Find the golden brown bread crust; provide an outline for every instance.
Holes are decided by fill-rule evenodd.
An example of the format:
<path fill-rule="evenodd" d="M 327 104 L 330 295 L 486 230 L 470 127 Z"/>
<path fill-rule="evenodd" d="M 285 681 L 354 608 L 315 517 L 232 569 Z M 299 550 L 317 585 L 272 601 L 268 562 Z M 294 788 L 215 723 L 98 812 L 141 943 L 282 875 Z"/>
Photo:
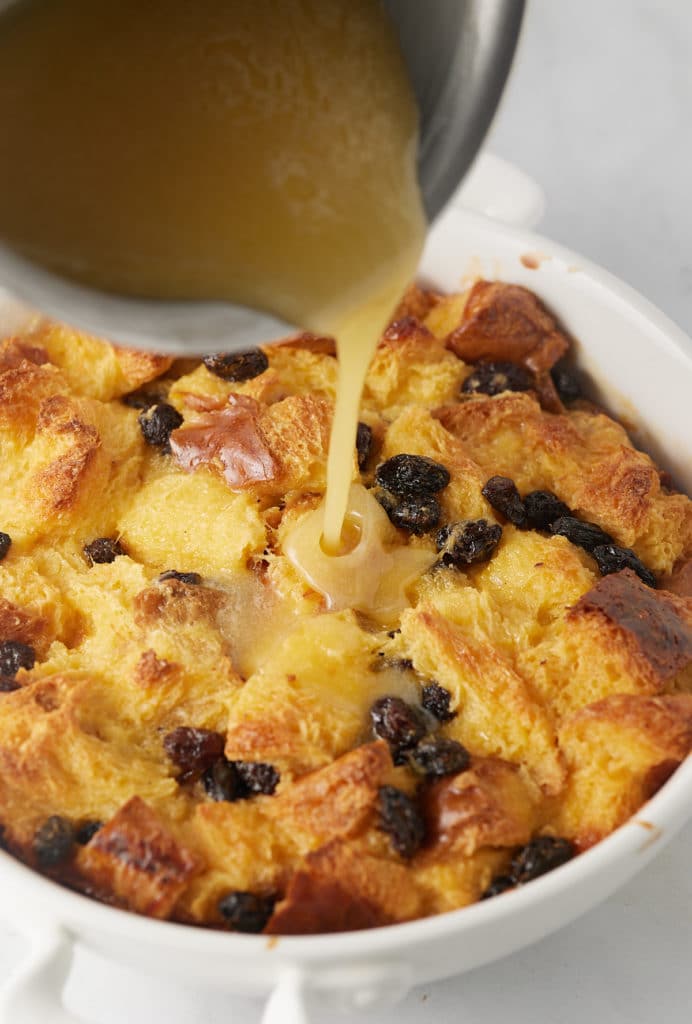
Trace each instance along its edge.
<path fill-rule="evenodd" d="M 306 934 L 356 930 L 409 920 L 419 915 L 422 903 L 411 886 L 408 872 L 400 865 L 373 856 L 334 840 L 308 856 L 292 877 L 283 900 L 277 905 L 266 929 L 267 934 Z"/>
<path fill-rule="evenodd" d="M 569 345 L 567 338 L 558 328 L 555 320 L 532 292 L 520 286 L 479 280 L 470 291 L 464 311 L 462 323 L 448 336 L 446 343 L 459 357 L 468 362 L 503 360 L 524 364 L 537 375 L 548 370 L 567 352 Z"/>
<path fill-rule="evenodd" d="M 138 797 L 133 797 L 118 812 L 109 823 L 99 830 L 79 855 L 78 867 L 96 891 L 103 891 L 112 895 L 127 908 L 154 917 L 166 917 L 199 865 L 195 857 L 172 837 L 146 803 Z"/>
<path fill-rule="evenodd" d="M 219 902 L 235 891 L 277 901 L 267 931 L 275 935 L 396 923 L 477 901 L 522 845 L 543 834 L 589 846 L 634 814 L 692 749 L 692 601 L 683 593 L 692 551 L 692 502 L 662 486 L 659 468 L 633 446 L 622 426 L 583 402 L 564 410 L 550 390 L 549 369 L 568 341 L 554 319 L 531 294 L 515 286 L 481 281 L 467 293 L 447 297 L 413 287 L 381 341 L 367 377 L 360 418 L 373 429 L 373 453 L 355 480 L 373 488 L 376 464 L 401 453 L 429 457 L 447 467 L 451 482 L 439 493 L 443 523 L 482 518 L 502 526 L 500 541 L 488 561 L 425 572 L 407 591 L 410 608 L 387 623 L 353 610 L 328 612 L 323 598 L 298 573 L 282 549 L 292 527 L 321 502 L 337 371 L 332 340 L 303 335 L 263 347 L 269 368 L 241 384 L 221 379 L 203 365 L 121 350 L 57 324 L 43 324 L 0 345 L 0 526 L 13 540 L 1 563 L 0 652 L 10 669 L 19 643 L 31 646 L 37 663 L 0 682 L 0 821 L 7 846 L 25 861 L 76 888 L 141 913 L 215 927 L 228 926 Z M 640 557 L 666 589 L 652 590 L 628 570 L 602 578 L 593 556 L 561 535 L 512 527 L 482 494 L 483 486 L 496 473 L 514 480 L 522 496 L 533 489 L 551 490 L 581 519 L 597 524 Z M 468 770 L 427 777 L 411 753 L 374 738 L 370 713 L 374 700 L 388 694 L 418 707 L 432 681 L 447 692 L 447 717 L 423 719 L 432 738 L 463 743 L 471 757 Z M 466 395 L 460 389 L 478 359 L 518 360 L 535 374 L 535 392 Z M 169 452 L 144 441 L 135 409 L 119 399 L 140 386 L 184 415 Z M 40 829 L 55 814 L 75 828 L 104 823 L 84 847 L 75 844 L 56 867 L 41 859 Z M 424 818 L 423 836 L 406 846 L 382 796 L 382 790 Z M 392 528 L 386 544 L 436 557 L 434 532 L 415 538 Z M 82 549 L 99 537 L 121 545 L 114 561 L 91 564 Z M 204 735 L 217 755 L 222 746 L 231 768 L 204 760 Z M 178 731 L 193 734 L 176 754 Z"/>
<path fill-rule="evenodd" d="M 515 847 L 527 843 L 538 822 L 537 810 L 540 797 L 521 777 L 517 765 L 494 758 L 478 758 L 470 769 L 456 776 L 448 777 L 433 783 L 427 795 L 425 807 L 429 850 L 426 860 L 448 859 L 451 853 L 470 856 L 483 847 Z"/>
<path fill-rule="evenodd" d="M 580 600 L 569 613 L 568 621 L 581 616 L 596 615 L 605 620 L 605 628 L 612 626 L 619 635 L 616 640 L 630 648 L 633 657 L 646 660 L 660 689 L 675 677 L 692 662 L 692 602 L 652 591 L 630 569 L 606 576 Z"/>
<path fill-rule="evenodd" d="M 188 426 L 179 427 L 171 436 L 171 448 L 180 467 L 190 472 L 205 465 L 221 475 L 228 486 L 235 490 L 254 488 L 256 493 L 276 493 L 282 490 L 309 489 L 324 482 L 324 458 L 331 422 L 331 411 L 325 402 L 311 396 L 291 396 L 269 407 L 245 395 L 230 395 L 228 407 L 207 413 Z"/>

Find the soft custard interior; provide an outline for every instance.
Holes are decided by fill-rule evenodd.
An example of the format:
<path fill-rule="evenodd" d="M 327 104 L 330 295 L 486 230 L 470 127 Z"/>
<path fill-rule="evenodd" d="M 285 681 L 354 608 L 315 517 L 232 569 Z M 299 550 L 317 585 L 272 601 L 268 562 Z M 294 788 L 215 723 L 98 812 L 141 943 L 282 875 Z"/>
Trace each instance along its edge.
<path fill-rule="evenodd" d="M 634 813 L 692 748 L 692 600 L 676 590 L 692 553 L 692 505 L 631 442 L 623 427 L 584 399 L 563 405 L 548 371 L 569 344 L 551 316 L 523 289 L 480 281 L 468 294 L 447 297 L 412 288 L 380 342 L 366 380 L 360 416 L 369 443 L 352 459 L 352 535 L 340 556 L 320 552 L 321 512 L 336 375 L 333 343 L 308 334 L 264 347 L 258 373 L 244 381 L 226 380 L 203 365 L 135 353 L 45 322 L 0 349 L 0 527 L 13 541 L 0 566 L 0 658 L 8 641 L 30 646 L 36 662 L 2 678 L 0 697 L 0 819 L 7 848 L 67 884 L 140 913 L 215 926 L 228 923 L 228 895 L 248 893 L 272 902 L 269 932 L 326 931 L 402 921 L 477 901 L 532 839 L 549 836 L 589 847 Z M 501 539 L 489 558 L 466 566 L 441 565 L 434 528 L 418 534 L 396 527 L 377 496 L 376 468 L 397 454 L 423 455 L 447 469 L 450 482 L 439 491 L 440 525 L 480 519 L 502 526 Z M 603 578 L 592 555 L 562 535 L 514 526 L 488 503 L 481 489 L 494 474 L 511 478 L 522 493 L 551 490 L 582 520 L 597 524 L 656 574 L 658 588 L 647 587 L 630 569 Z M 419 709 L 430 736 L 457 740 L 470 755 L 464 770 L 437 776 L 416 771 L 373 732 L 371 707 L 386 695 Z M 225 795 L 171 757 L 171 736 L 179 729 L 211 730 L 217 764 L 263 765 L 259 787 Z M 42 858 L 35 834 L 55 814 L 73 824 L 99 823 L 100 829 L 53 865 Z M 531 389 L 490 394 L 461 388 L 492 359 L 509 359 L 531 374 Z M 383 786 L 408 797 L 422 825 L 409 845 L 383 821 Z M 165 402 L 181 415 L 168 443 L 147 443 L 139 419 L 147 402 Z M 83 548 L 101 537 L 120 543 L 113 561 L 91 564 Z M 158 578 L 169 569 L 195 576 Z"/>

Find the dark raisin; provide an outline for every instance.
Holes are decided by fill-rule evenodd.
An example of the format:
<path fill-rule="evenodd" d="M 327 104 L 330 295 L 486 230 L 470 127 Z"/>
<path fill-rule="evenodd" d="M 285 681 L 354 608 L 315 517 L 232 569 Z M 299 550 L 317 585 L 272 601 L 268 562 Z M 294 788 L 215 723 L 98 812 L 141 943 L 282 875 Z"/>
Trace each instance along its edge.
<path fill-rule="evenodd" d="M 256 377 L 265 371 L 269 365 L 268 357 L 258 348 L 245 351 L 230 353 L 217 353 L 205 356 L 203 362 L 207 369 L 217 376 L 227 381 L 236 382 L 246 381 Z"/>
<path fill-rule="evenodd" d="M 655 588 L 657 583 L 655 575 L 648 567 L 644 565 L 635 553 L 630 549 L 623 548 L 613 544 L 595 546 L 591 553 L 597 563 L 602 576 L 617 572 L 627 568 L 635 572 L 642 581 L 650 587 Z"/>
<path fill-rule="evenodd" d="M 462 566 L 489 560 L 501 539 L 502 529 L 498 524 L 492 524 L 484 519 L 478 519 L 447 524 L 438 531 L 436 538 L 437 551 L 441 553 L 441 562 L 446 566 Z"/>
<path fill-rule="evenodd" d="M 126 395 L 121 398 L 122 403 L 131 408 L 139 410 L 144 410 L 148 409 L 162 401 L 162 397 L 160 393 L 143 391 L 135 391 Z"/>
<path fill-rule="evenodd" d="M 534 387 L 534 379 L 532 374 L 522 366 L 510 362 L 500 361 L 478 363 L 469 377 L 463 382 L 462 393 L 481 393 L 492 396 L 508 391 L 520 392 L 529 390 Z"/>
<path fill-rule="evenodd" d="M 442 776 L 461 773 L 467 770 L 470 765 L 470 755 L 464 746 L 456 740 L 440 736 L 429 736 L 420 741 L 410 753 L 410 757 L 413 767 L 424 775 L 433 776 Z"/>
<path fill-rule="evenodd" d="M 224 757 L 220 757 L 204 771 L 202 778 L 205 791 L 210 798 L 215 801 L 234 801 L 243 798 L 246 794 L 245 787 L 236 770 L 235 764 Z"/>
<path fill-rule="evenodd" d="M 359 422 L 357 428 L 356 443 L 358 466 L 362 472 L 365 468 L 372 452 L 373 444 L 373 433 L 371 428 L 364 422 Z"/>
<path fill-rule="evenodd" d="M 180 726 L 166 734 L 163 741 L 164 750 L 173 763 L 181 770 L 179 782 L 185 782 L 199 775 L 222 757 L 226 738 L 222 733 L 206 729 Z"/>
<path fill-rule="evenodd" d="M 401 752 L 411 749 L 424 737 L 427 731 L 426 723 L 422 713 L 419 709 L 396 696 L 383 696 L 374 702 L 370 710 L 370 715 L 375 735 L 387 741 L 396 761 Z"/>
<path fill-rule="evenodd" d="M 280 780 L 280 774 L 271 764 L 239 761 L 235 761 L 234 765 L 237 773 L 248 795 L 260 794 L 269 795 L 273 794 Z"/>
<path fill-rule="evenodd" d="M 516 853 L 511 864 L 511 874 L 517 884 L 522 884 L 538 877 L 567 862 L 574 856 L 576 851 L 572 842 L 566 839 L 549 836 L 541 836 L 533 839 Z"/>
<path fill-rule="evenodd" d="M 400 500 L 397 496 L 383 488 L 374 488 L 371 492 L 390 518 L 393 511 L 396 507 Z"/>
<path fill-rule="evenodd" d="M 482 489 L 482 493 L 491 506 L 517 527 L 524 528 L 526 524 L 526 509 L 514 482 L 509 478 L 499 475 L 495 475 L 489 479 Z"/>
<path fill-rule="evenodd" d="M 13 692 L 20 689 L 20 685 L 13 676 L 0 675 L 0 692 L 5 693 Z"/>
<path fill-rule="evenodd" d="M 451 693 L 445 688 L 434 681 L 423 686 L 422 691 L 421 701 L 423 708 L 431 714 L 441 722 L 446 722 L 451 720 L 456 716 L 456 712 L 450 710 Z"/>
<path fill-rule="evenodd" d="M 572 543 L 590 552 L 596 547 L 614 543 L 613 538 L 598 526 L 592 523 L 582 521 L 572 516 L 562 516 L 555 520 L 550 526 L 551 533 L 565 537 Z"/>
<path fill-rule="evenodd" d="M 202 581 L 201 575 L 195 572 L 181 572 L 171 569 L 165 571 L 158 576 L 158 581 L 163 582 L 167 580 L 176 580 L 189 585 L 199 585 Z"/>
<path fill-rule="evenodd" d="M 0 532 L 0 561 L 4 560 L 10 549 L 12 542 L 10 535 L 4 532 Z"/>
<path fill-rule="evenodd" d="M 552 379 L 559 396 L 563 403 L 568 404 L 582 398 L 582 390 L 580 377 L 577 371 L 573 368 L 564 363 L 558 363 L 552 368 L 551 373 Z"/>
<path fill-rule="evenodd" d="M 99 564 L 109 564 L 113 562 L 115 558 L 127 554 L 119 541 L 112 538 L 102 537 L 95 540 L 84 546 L 83 551 L 86 558 L 90 565 Z"/>
<path fill-rule="evenodd" d="M 525 495 L 523 499 L 527 519 L 526 524 L 528 528 L 535 530 L 547 530 L 556 519 L 563 517 L 568 517 L 572 514 L 570 508 L 550 491 L 535 490 Z"/>
<path fill-rule="evenodd" d="M 493 879 L 489 885 L 480 896 L 481 900 L 492 898 L 514 888 L 515 884 L 515 880 L 509 875 L 499 875 Z"/>
<path fill-rule="evenodd" d="M 273 912 L 275 901 L 272 897 L 263 897 L 250 892 L 240 891 L 235 891 L 228 894 L 219 901 L 218 906 L 219 912 L 227 923 L 236 931 L 245 933 L 258 934 L 264 929 Z"/>
<path fill-rule="evenodd" d="M 89 820 L 82 823 L 76 830 L 75 835 L 75 839 L 78 844 L 84 846 L 88 844 L 91 840 L 103 826 L 103 822 L 96 820 Z"/>
<path fill-rule="evenodd" d="M 30 645 L 18 641 L 8 640 L 0 643 L 0 675 L 13 678 L 21 668 L 31 670 L 34 666 L 36 658 L 34 648 Z"/>
<path fill-rule="evenodd" d="M 375 477 L 376 483 L 393 494 L 405 498 L 431 496 L 445 488 L 450 483 L 450 474 L 446 467 L 427 457 L 408 454 L 398 454 L 377 467 Z"/>
<path fill-rule="evenodd" d="M 393 525 L 402 530 L 417 536 L 421 536 L 434 530 L 438 527 L 442 515 L 442 511 L 439 501 L 433 496 L 425 496 L 418 499 L 402 499 L 390 509 L 385 509 Z"/>
<path fill-rule="evenodd" d="M 171 405 L 163 401 L 143 411 L 137 419 L 144 439 L 149 445 L 161 447 L 164 451 L 169 449 L 170 434 L 183 424 L 183 416 Z"/>
<path fill-rule="evenodd" d="M 33 850 L 39 865 L 45 868 L 53 867 L 65 861 L 72 855 L 75 842 L 75 833 L 72 825 L 67 819 L 54 815 L 47 819 L 34 835 L 33 844 Z"/>
<path fill-rule="evenodd" d="M 402 857 L 409 859 L 418 849 L 423 841 L 425 833 L 423 819 L 414 801 L 400 789 L 392 786 L 381 786 L 378 791 L 379 829 L 389 835 L 393 847 Z"/>

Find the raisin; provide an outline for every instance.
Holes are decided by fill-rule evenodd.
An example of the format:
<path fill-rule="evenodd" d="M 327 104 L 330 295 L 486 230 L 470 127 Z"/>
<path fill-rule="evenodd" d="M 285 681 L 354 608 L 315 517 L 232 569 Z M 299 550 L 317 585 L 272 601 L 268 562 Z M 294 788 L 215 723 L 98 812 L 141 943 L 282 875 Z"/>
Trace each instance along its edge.
<path fill-rule="evenodd" d="M 12 542 L 10 535 L 4 532 L 0 532 L 0 561 L 4 560 L 10 549 Z"/>
<path fill-rule="evenodd" d="M 627 568 L 635 572 L 642 581 L 650 587 L 655 588 L 657 583 L 655 575 L 648 567 L 644 565 L 638 557 L 631 549 L 623 548 L 613 544 L 595 546 L 591 553 L 597 563 L 602 576 L 617 572 Z"/>
<path fill-rule="evenodd" d="M 456 712 L 450 710 L 451 693 L 445 688 L 434 681 L 423 686 L 422 691 L 421 701 L 423 708 L 431 714 L 441 722 L 446 722 L 451 720 L 456 716 Z"/>
<path fill-rule="evenodd" d="M 441 563 L 447 567 L 468 565 L 487 560 L 491 557 L 501 538 L 502 529 L 499 525 L 489 523 L 485 518 L 448 524 L 439 530 L 436 537 L 437 550 L 441 553 Z"/>
<path fill-rule="evenodd" d="M 222 733 L 206 729 L 180 726 L 171 731 L 164 737 L 163 744 L 166 754 L 181 771 L 180 782 L 184 782 L 200 774 L 222 757 L 226 738 Z"/>
<path fill-rule="evenodd" d="M 522 392 L 527 391 L 534 387 L 534 379 L 532 374 L 522 366 L 509 362 L 501 361 L 479 362 L 469 377 L 465 379 L 461 389 L 463 393 L 479 393 L 494 396 L 506 391 Z"/>
<path fill-rule="evenodd" d="M 265 371 L 269 365 L 268 358 L 261 349 L 256 348 L 240 352 L 228 353 L 217 353 L 205 356 L 202 361 L 208 370 L 217 376 L 227 381 L 234 382 L 246 381 L 256 377 Z"/>
<path fill-rule="evenodd" d="M 160 447 L 164 451 L 169 450 L 170 434 L 183 424 L 183 417 L 173 406 L 165 402 L 161 402 L 148 408 L 139 415 L 138 420 L 143 437 L 147 444 Z"/>
<path fill-rule="evenodd" d="M 150 391 L 135 391 L 125 395 L 121 399 L 122 403 L 128 407 L 142 411 L 148 409 L 162 401 L 162 394 Z"/>
<path fill-rule="evenodd" d="M 427 457 L 408 454 L 399 454 L 389 459 L 377 467 L 375 476 L 376 484 L 400 498 L 416 498 L 432 496 L 442 490 L 449 484 L 451 477 L 446 467 Z"/>
<path fill-rule="evenodd" d="M 371 428 L 363 422 L 359 422 L 357 427 L 356 446 L 359 471 L 364 471 L 372 452 L 373 444 L 373 433 Z"/>
<path fill-rule="evenodd" d="M 393 847 L 403 858 L 410 859 L 423 842 L 425 831 L 422 817 L 414 801 L 400 789 L 392 786 L 383 786 L 378 789 L 379 829 L 389 835 Z"/>
<path fill-rule="evenodd" d="M 511 864 L 511 874 L 517 884 L 522 884 L 538 877 L 569 861 L 575 854 L 575 848 L 570 840 L 549 836 L 541 836 L 533 839 L 516 853 Z"/>
<path fill-rule="evenodd" d="M 550 491 L 535 490 L 525 495 L 523 499 L 527 517 L 526 524 L 528 528 L 535 530 L 547 530 L 556 519 L 571 516 L 571 511 L 568 506 Z"/>
<path fill-rule="evenodd" d="M 158 576 L 158 582 L 163 582 L 167 580 L 176 580 L 185 584 L 192 585 L 199 585 L 202 581 L 201 575 L 195 572 L 180 572 L 176 570 L 170 569 L 165 571 Z"/>
<path fill-rule="evenodd" d="M 480 900 L 488 899 L 501 894 L 513 888 L 516 884 L 514 879 L 509 875 L 500 875 L 495 877 L 481 895 Z"/>
<path fill-rule="evenodd" d="M 0 675 L 0 692 L 5 693 L 13 692 L 20 689 L 20 685 L 13 676 Z"/>
<path fill-rule="evenodd" d="M 103 822 L 96 820 L 89 820 L 82 823 L 76 830 L 75 835 L 75 839 L 78 844 L 83 846 L 88 844 L 91 840 L 103 826 Z"/>
<path fill-rule="evenodd" d="M 250 892 L 242 891 L 234 891 L 223 897 L 218 904 L 219 912 L 226 922 L 236 931 L 245 933 L 258 934 L 263 930 L 272 914 L 274 909 L 275 902 L 274 898 L 260 896 Z"/>
<path fill-rule="evenodd" d="M 579 373 L 574 369 L 561 361 L 552 368 L 551 373 L 552 379 L 559 396 L 563 403 L 569 404 L 581 398 L 583 393 Z"/>
<path fill-rule="evenodd" d="M 204 771 L 202 778 L 205 791 L 211 799 L 218 802 L 223 801 L 233 802 L 246 796 L 243 783 L 239 776 L 234 763 L 221 756 Z"/>
<path fill-rule="evenodd" d="M 491 506 L 513 524 L 520 528 L 524 528 L 526 524 L 526 510 L 515 484 L 511 479 L 500 475 L 495 475 L 487 481 L 481 492 Z"/>
<path fill-rule="evenodd" d="M 442 516 L 442 511 L 439 501 L 433 496 L 425 496 L 419 499 L 403 499 L 389 509 L 384 506 L 393 525 L 402 530 L 417 536 L 421 536 L 437 528 Z"/>
<path fill-rule="evenodd" d="M 34 835 L 33 844 L 33 850 L 39 865 L 45 868 L 53 867 L 65 861 L 72 855 L 75 842 L 75 833 L 72 825 L 68 820 L 57 815 L 53 815 L 47 819 Z"/>
<path fill-rule="evenodd" d="M 572 516 L 561 516 L 551 524 L 550 529 L 551 533 L 565 537 L 572 543 L 580 547 L 591 553 L 595 547 L 612 544 L 614 543 L 613 538 L 598 526 L 592 523 L 582 521 Z"/>
<path fill-rule="evenodd" d="M 439 736 L 429 736 L 420 741 L 411 752 L 410 757 L 413 767 L 424 775 L 433 776 L 442 776 L 461 773 L 467 770 L 470 765 L 470 754 L 462 744 L 455 740 Z"/>
<path fill-rule="evenodd" d="M 118 539 L 103 537 L 95 540 L 84 546 L 83 551 L 86 558 L 90 565 L 99 564 L 109 564 L 113 562 L 115 558 L 127 554 Z"/>
<path fill-rule="evenodd" d="M 396 696 L 383 696 L 374 702 L 370 710 L 370 715 L 375 735 L 385 740 L 389 744 L 395 763 L 401 753 L 413 747 L 425 736 L 427 729 L 423 714 L 419 709 Z"/>
<path fill-rule="evenodd" d="M 31 670 L 34 666 L 36 658 L 34 648 L 30 645 L 18 641 L 8 640 L 0 643 L 0 676 L 13 678 L 21 668 Z"/>
<path fill-rule="evenodd" d="M 248 795 L 260 794 L 269 795 L 273 794 L 280 780 L 280 774 L 271 764 L 239 761 L 235 761 L 234 765 L 237 773 Z"/>

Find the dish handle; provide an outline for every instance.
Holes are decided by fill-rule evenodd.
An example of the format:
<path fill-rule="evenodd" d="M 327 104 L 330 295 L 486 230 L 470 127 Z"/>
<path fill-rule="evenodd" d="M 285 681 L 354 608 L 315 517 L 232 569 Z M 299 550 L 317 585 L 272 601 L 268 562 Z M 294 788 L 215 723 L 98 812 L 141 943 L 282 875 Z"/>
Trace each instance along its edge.
<path fill-rule="evenodd" d="M 71 967 L 73 955 L 73 941 L 68 934 L 57 928 L 49 928 L 33 936 L 33 945 L 29 956 L 10 977 L 0 992 L 0 1024 L 80 1024 L 77 1018 L 65 1010 L 62 1004 L 62 991 Z"/>
<path fill-rule="evenodd" d="M 539 185 L 523 171 L 514 165 L 490 153 L 481 152 L 451 200 L 451 206 L 459 206 L 511 226 L 530 229 L 536 226 L 544 215 L 546 207 L 545 194 Z"/>
<path fill-rule="evenodd" d="M 274 988 L 265 1006 L 261 1024 L 309 1024 L 310 1018 L 307 1006 L 307 994 L 312 993 L 325 997 L 331 1010 L 336 1003 L 342 1010 L 374 1010 L 396 1004 L 409 992 L 412 983 L 411 970 L 405 963 L 381 963 L 377 964 L 357 964 L 341 968 L 310 969 L 287 965 L 280 969 Z M 324 1013 L 316 1012 L 314 1019 L 324 1019 Z"/>

